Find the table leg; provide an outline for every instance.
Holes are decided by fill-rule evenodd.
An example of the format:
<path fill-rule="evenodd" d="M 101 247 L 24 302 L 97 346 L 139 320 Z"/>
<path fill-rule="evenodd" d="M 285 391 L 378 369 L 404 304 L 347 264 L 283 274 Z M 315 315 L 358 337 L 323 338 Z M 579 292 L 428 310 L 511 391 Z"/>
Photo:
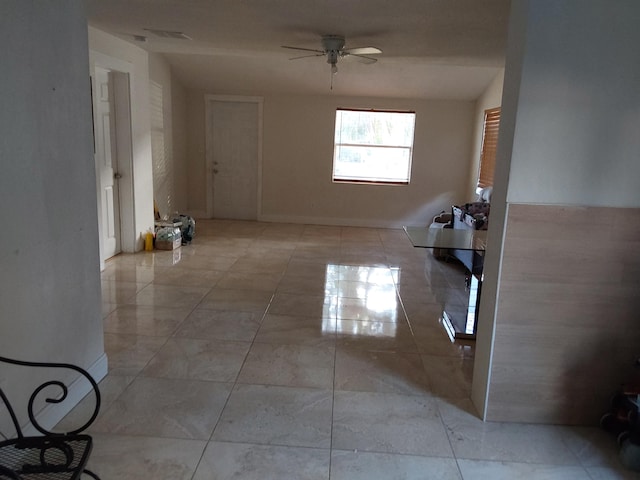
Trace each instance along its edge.
<path fill-rule="evenodd" d="M 476 336 L 480 297 L 482 281 L 481 275 L 475 275 L 471 274 L 468 283 L 468 300 L 466 312 L 455 315 L 454 313 L 443 310 L 441 319 L 444 327 L 452 340 L 457 339 L 475 340 Z"/>

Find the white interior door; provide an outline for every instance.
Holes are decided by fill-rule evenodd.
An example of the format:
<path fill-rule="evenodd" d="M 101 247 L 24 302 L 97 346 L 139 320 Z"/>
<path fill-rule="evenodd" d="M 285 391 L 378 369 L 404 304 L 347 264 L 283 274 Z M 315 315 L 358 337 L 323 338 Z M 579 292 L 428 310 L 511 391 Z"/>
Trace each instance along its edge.
<path fill-rule="evenodd" d="M 113 88 L 112 75 L 108 70 L 96 66 L 95 73 L 96 84 L 95 99 L 96 111 L 94 115 L 96 151 L 96 164 L 98 169 L 101 209 L 101 227 L 103 246 L 103 258 L 107 259 L 121 252 L 120 237 L 120 214 L 119 203 L 117 158 L 115 141 Z"/>
<path fill-rule="evenodd" d="M 258 174 L 259 140 L 259 104 L 254 102 L 230 101 L 214 101 L 209 104 L 209 128 L 213 183 L 213 217 L 218 218 L 228 218 L 250 220 L 257 220 Z"/>

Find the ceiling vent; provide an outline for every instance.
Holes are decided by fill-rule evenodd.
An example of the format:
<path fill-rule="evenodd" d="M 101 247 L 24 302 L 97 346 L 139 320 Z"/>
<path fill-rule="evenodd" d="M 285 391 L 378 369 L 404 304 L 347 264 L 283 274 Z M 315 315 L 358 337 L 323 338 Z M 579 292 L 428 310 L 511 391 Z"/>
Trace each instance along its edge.
<path fill-rule="evenodd" d="M 144 30 L 151 33 L 156 36 L 160 38 L 166 38 L 186 40 L 191 40 L 191 38 L 186 35 L 182 32 L 176 31 L 163 30 L 153 29 L 149 29 L 145 28 Z"/>

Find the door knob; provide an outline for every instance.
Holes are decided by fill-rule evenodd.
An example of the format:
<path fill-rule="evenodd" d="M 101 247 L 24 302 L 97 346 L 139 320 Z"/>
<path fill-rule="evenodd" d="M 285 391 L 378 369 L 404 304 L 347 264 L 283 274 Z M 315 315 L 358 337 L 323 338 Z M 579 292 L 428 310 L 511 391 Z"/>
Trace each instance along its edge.
<path fill-rule="evenodd" d="M 214 169 L 213 172 L 215 174 L 217 174 L 219 171 L 216 169 Z"/>
<path fill-rule="evenodd" d="M 122 178 L 122 174 L 118 173 L 119 172 L 114 172 L 114 179 L 120 179 Z"/>

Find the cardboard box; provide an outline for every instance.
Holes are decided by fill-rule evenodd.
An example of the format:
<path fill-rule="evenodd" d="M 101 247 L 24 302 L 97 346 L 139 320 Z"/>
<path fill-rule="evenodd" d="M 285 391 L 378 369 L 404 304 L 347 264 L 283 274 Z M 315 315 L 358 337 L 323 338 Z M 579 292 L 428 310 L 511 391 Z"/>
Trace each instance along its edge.
<path fill-rule="evenodd" d="M 157 226 L 156 229 L 155 248 L 159 250 L 174 250 L 180 247 L 182 242 L 182 237 L 180 228 L 173 225 Z"/>
<path fill-rule="evenodd" d="M 172 241 L 166 241 L 156 240 L 155 244 L 155 248 L 159 250 L 173 250 L 179 248 L 181 245 L 181 238 L 176 238 Z"/>

